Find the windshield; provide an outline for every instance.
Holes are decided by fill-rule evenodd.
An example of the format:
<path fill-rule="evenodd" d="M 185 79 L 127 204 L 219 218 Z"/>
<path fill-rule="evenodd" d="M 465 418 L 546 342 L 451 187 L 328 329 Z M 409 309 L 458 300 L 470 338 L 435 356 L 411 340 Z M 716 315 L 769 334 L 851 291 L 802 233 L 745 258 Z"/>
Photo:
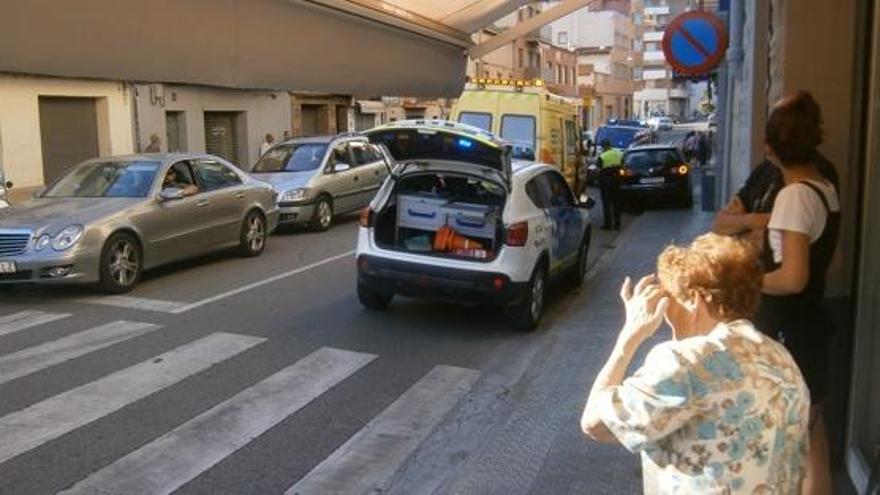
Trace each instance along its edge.
<path fill-rule="evenodd" d="M 535 118 L 531 116 L 503 115 L 501 123 L 501 137 L 512 146 L 512 159 L 535 160 Z"/>
<path fill-rule="evenodd" d="M 82 164 L 74 168 L 55 182 L 43 195 L 43 197 L 59 198 L 66 197 L 127 197 L 131 198 L 146 197 L 149 193 L 160 165 L 158 161 L 129 161 L 117 162 L 94 162 Z"/>
<path fill-rule="evenodd" d="M 492 119 L 492 115 L 488 113 L 478 112 L 461 112 L 459 116 L 459 122 L 465 124 L 480 128 L 491 133 Z"/>
<path fill-rule="evenodd" d="M 316 170 L 321 164 L 327 148 L 327 144 L 319 143 L 306 143 L 302 144 L 281 144 L 271 149 L 260 158 L 253 168 L 252 172 L 257 173 L 286 172 L 298 172 Z"/>
<path fill-rule="evenodd" d="M 626 149 L 631 145 L 637 133 L 644 130 L 640 128 L 620 127 L 600 127 L 597 133 L 595 141 L 601 145 L 602 142 L 607 139 L 611 142 L 612 147 L 620 149 Z"/>
<path fill-rule="evenodd" d="M 652 168 L 679 165 L 682 161 L 677 152 L 671 149 L 655 149 L 657 150 L 631 151 L 625 155 L 623 165 L 627 168 L 637 171 L 646 171 Z"/>

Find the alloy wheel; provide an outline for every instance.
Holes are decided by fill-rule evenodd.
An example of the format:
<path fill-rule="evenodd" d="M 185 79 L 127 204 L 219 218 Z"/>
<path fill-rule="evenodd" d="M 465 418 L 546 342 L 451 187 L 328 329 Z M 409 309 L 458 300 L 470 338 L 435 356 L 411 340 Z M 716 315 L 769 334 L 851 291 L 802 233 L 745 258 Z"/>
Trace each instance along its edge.
<path fill-rule="evenodd" d="M 265 242 L 266 232 L 264 221 L 259 215 L 253 215 L 248 223 L 246 235 L 246 239 L 248 246 L 252 252 L 258 252 L 262 249 Z"/>
<path fill-rule="evenodd" d="M 322 200 L 318 206 L 318 216 L 319 224 L 322 229 L 326 229 L 330 226 L 332 219 L 332 209 L 329 202 L 326 200 Z"/>
<path fill-rule="evenodd" d="M 139 269 L 139 256 L 136 247 L 129 241 L 125 239 L 118 239 L 112 246 L 109 252 L 109 272 L 114 281 L 120 286 L 127 287 L 135 282 Z"/>

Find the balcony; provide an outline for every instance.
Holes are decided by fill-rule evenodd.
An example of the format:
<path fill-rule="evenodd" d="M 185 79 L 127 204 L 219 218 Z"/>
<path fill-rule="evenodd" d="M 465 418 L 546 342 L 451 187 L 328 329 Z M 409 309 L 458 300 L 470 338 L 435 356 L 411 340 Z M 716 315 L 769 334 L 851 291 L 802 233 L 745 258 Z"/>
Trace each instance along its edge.
<path fill-rule="evenodd" d="M 685 99 L 689 98 L 689 94 L 687 90 L 681 87 L 674 87 L 669 90 L 669 98 L 674 99 Z"/>
<path fill-rule="evenodd" d="M 643 53 L 643 60 L 645 63 L 656 62 L 665 62 L 665 56 L 662 50 L 655 50 L 653 51 L 647 51 Z"/>
<path fill-rule="evenodd" d="M 548 44 L 552 44 L 553 40 L 552 33 L 552 27 L 549 25 L 545 25 L 539 29 L 528 34 L 525 38 L 529 41 L 538 42 L 543 42 Z"/>
<path fill-rule="evenodd" d="M 645 7 L 644 12 L 645 15 L 670 15 L 670 8 L 667 4 L 667 6 Z"/>
<path fill-rule="evenodd" d="M 648 42 L 658 42 L 662 41 L 664 33 L 663 31 L 648 31 L 644 32 L 643 41 Z"/>
<path fill-rule="evenodd" d="M 658 80 L 667 79 L 669 76 L 668 72 L 665 69 L 661 70 L 643 70 L 643 79 L 648 80 Z"/>

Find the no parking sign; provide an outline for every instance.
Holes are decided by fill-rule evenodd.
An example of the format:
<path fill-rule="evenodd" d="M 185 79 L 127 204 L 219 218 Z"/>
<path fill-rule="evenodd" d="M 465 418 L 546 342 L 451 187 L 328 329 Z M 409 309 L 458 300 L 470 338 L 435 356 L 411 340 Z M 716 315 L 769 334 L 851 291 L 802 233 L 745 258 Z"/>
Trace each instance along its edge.
<path fill-rule="evenodd" d="M 663 51 L 666 59 L 678 73 L 689 75 L 700 75 L 705 74 L 718 65 L 723 58 L 728 44 L 727 32 L 720 20 L 711 13 L 700 11 L 683 13 L 674 19 L 665 30 L 662 42 Z"/>

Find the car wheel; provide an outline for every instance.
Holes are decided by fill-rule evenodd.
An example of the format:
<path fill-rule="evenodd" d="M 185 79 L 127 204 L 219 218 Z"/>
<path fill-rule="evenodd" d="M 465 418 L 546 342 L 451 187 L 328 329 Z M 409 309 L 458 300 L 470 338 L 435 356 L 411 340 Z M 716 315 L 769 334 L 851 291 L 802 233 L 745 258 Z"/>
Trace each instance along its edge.
<path fill-rule="evenodd" d="M 313 229 L 321 231 L 326 231 L 331 226 L 333 218 L 333 205 L 331 199 L 327 196 L 321 196 L 316 204 L 312 219 L 310 224 Z"/>
<path fill-rule="evenodd" d="M 240 234 L 239 252 L 241 256 L 248 257 L 254 257 L 259 255 L 264 251 L 267 237 L 267 227 L 266 220 L 259 211 L 253 210 L 245 217 Z"/>
<path fill-rule="evenodd" d="M 509 324 L 514 328 L 521 331 L 529 332 L 536 329 L 543 314 L 544 309 L 547 274 L 543 264 L 539 264 L 535 269 L 530 280 L 527 293 L 521 302 L 514 306 L 508 308 L 506 314 Z"/>
<path fill-rule="evenodd" d="M 105 292 L 115 294 L 130 292 L 138 282 L 142 273 L 143 262 L 142 251 L 138 239 L 130 233 L 122 232 L 112 235 L 105 244 L 101 254 L 99 288 Z"/>
<path fill-rule="evenodd" d="M 393 293 L 380 292 L 369 287 L 359 282 L 357 286 L 357 292 L 360 303 L 366 308 L 371 310 L 382 311 L 387 309 L 393 297 Z"/>
<path fill-rule="evenodd" d="M 591 238 L 591 230 L 588 229 L 585 234 L 579 249 L 577 260 L 575 264 L 570 270 L 568 274 L 568 280 L 570 285 L 574 287 L 579 287 L 583 285 L 583 281 L 586 274 Z"/>

